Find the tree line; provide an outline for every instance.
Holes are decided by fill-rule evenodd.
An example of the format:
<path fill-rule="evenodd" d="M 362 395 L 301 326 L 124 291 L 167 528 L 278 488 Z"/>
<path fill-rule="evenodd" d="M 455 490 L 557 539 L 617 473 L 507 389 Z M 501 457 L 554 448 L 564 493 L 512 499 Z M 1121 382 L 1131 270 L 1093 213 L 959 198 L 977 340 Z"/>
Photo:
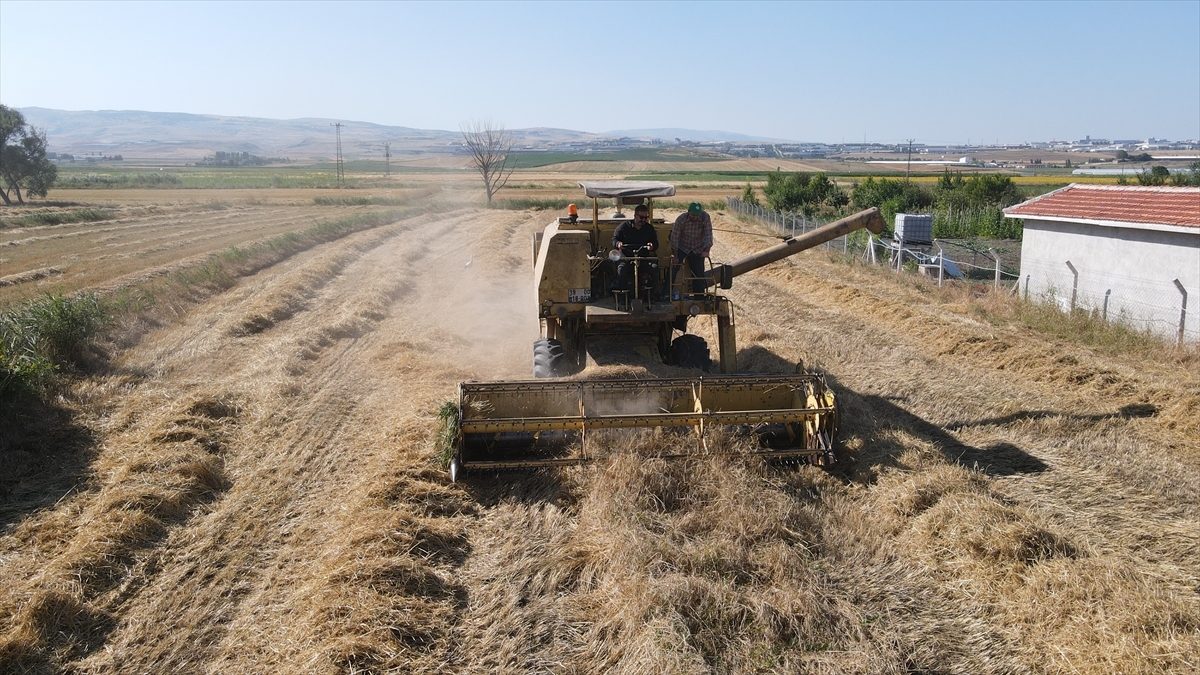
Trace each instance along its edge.
<path fill-rule="evenodd" d="M 284 163 L 290 162 L 289 158 L 278 158 L 264 157 L 245 152 L 232 152 L 216 151 L 213 155 L 204 157 L 198 164 L 212 166 L 232 167 L 245 166 L 261 166 L 269 164 Z"/>
<path fill-rule="evenodd" d="M 901 179 L 867 177 L 864 181 L 854 183 L 848 194 L 823 173 L 810 174 L 803 172 L 771 172 L 762 191 L 767 204 L 775 210 L 809 215 L 840 216 L 848 204 L 857 209 L 879 208 L 890 228 L 897 213 L 931 213 L 934 217 L 934 236 L 941 238 L 985 238 L 992 239 L 1021 238 L 1020 222 L 1004 218 L 1003 209 L 1023 201 L 1027 197 L 1009 176 L 994 174 L 976 174 L 966 178 L 959 172 L 951 173 L 947 168 L 932 188 Z M 753 204 L 759 203 L 753 187 L 747 183 L 741 201 Z"/>

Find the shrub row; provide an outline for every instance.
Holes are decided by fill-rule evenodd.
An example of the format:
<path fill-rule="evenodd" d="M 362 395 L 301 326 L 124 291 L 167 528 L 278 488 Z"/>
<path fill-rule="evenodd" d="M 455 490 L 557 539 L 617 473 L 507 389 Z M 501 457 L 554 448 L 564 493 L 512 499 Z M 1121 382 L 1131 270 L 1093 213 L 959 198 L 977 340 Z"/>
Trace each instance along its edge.
<path fill-rule="evenodd" d="M 11 218 L 0 219 L 0 229 L 21 227 L 53 225 L 83 222 L 97 222 L 111 219 L 116 217 L 112 211 L 101 209 L 86 208 L 66 211 L 39 212 Z"/>

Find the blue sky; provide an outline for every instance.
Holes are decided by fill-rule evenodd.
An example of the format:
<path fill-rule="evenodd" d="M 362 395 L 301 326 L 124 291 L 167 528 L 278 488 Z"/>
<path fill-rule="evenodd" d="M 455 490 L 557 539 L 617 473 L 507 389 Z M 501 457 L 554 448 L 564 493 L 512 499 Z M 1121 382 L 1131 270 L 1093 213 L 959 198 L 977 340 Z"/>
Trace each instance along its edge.
<path fill-rule="evenodd" d="M 1200 138 L 1200 1 L 1117 3 L 616 3 L 31 3 L 0 0 L 0 102 L 15 107 L 36 106 L 72 110 L 126 109 L 282 118 L 323 117 L 454 131 L 467 120 L 488 118 L 512 128 L 546 126 L 592 131 L 664 127 L 723 130 L 760 136 L 821 141 L 1013 142 L 1081 138 Z"/>

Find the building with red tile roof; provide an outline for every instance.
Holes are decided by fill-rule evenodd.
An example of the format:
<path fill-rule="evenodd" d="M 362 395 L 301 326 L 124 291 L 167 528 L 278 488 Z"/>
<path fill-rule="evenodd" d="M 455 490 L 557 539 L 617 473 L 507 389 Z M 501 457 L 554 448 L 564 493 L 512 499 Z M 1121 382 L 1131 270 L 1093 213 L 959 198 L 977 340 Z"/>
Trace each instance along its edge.
<path fill-rule="evenodd" d="M 1024 219 L 1020 283 L 1025 296 L 1058 302 L 1064 309 L 1088 310 L 1111 319 L 1121 319 L 1141 329 L 1200 342 L 1200 187 L 1109 186 L 1074 184 L 1003 210 L 1006 217 Z"/>
<path fill-rule="evenodd" d="M 1133 224 L 1152 226 L 1173 226 L 1200 228 L 1200 187 L 1152 187 L 1073 184 L 1004 210 L 1009 217 L 1032 218 L 1052 218 L 1063 221 L 1084 222 L 1101 225 L 1126 226 Z"/>

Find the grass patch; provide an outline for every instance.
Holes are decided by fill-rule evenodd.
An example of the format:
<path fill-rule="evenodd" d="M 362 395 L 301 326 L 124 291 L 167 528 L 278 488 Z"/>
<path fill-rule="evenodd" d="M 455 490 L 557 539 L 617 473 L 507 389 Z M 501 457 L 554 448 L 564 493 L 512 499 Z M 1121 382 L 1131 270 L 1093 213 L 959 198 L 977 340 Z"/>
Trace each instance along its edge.
<path fill-rule="evenodd" d="M 561 153 L 541 152 L 513 153 L 516 168 L 534 168 L 563 163 L 578 162 L 646 161 L 706 162 L 711 161 L 727 161 L 729 157 L 698 154 L 684 149 L 634 148 L 630 149 L 595 153 Z"/>
<path fill-rule="evenodd" d="M 61 168 L 54 189 L 242 189 L 265 188 L 341 188 L 334 170 L 324 171 L 317 167 L 296 168 L 249 167 L 241 168 L 181 167 L 168 170 L 129 171 L 81 170 Z M 356 177 L 346 177 L 345 187 L 356 187 L 360 179 Z"/>
<path fill-rule="evenodd" d="M 314 204 L 324 206 L 351 206 L 378 205 L 397 206 L 407 203 L 405 199 L 387 197 L 371 196 L 319 196 L 314 198 Z"/>
<path fill-rule="evenodd" d="M 582 204 L 590 200 L 586 199 L 558 198 L 512 198 L 510 199 L 497 199 L 493 201 L 492 208 L 511 210 L 540 209 L 558 210 L 567 208 L 570 203 Z"/>
<path fill-rule="evenodd" d="M 94 293 L 84 293 L 73 296 L 48 295 L 23 302 L 0 313 L 0 403 L 27 395 L 39 395 L 47 389 L 56 373 L 74 368 L 91 357 L 91 350 L 100 334 L 112 321 L 112 315 L 107 303 Z"/>
<path fill-rule="evenodd" d="M 457 447 L 458 435 L 459 413 L 457 403 L 453 401 L 447 401 L 440 406 L 437 414 L 439 427 L 435 439 L 435 452 L 440 466 L 444 469 L 449 467 Z"/>
<path fill-rule="evenodd" d="M 90 208 L 83 208 L 66 211 L 52 211 L 32 213 L 21 216 L 0 219 L 0 229 L 53 225 L 84 222 L 97 222 L 116 218 L 115 214 L 110 210 Z"/>
<path fill-rule="evenodd" d="M 1032 301 L 990 294 L 972 305 L 972 313 L 991 322 L 1009 322 L 1022 325 L 1042 335 L 1067 342 L 1091 346 L 1109 355 L 1133 355 L 1149 359 L 1163 358 L 1164 343 L 1172 340 L 1146 330 L 1139 330 L 1118 321 L 1106 321 L 1097 313 L 1081 310 L 1066 313 L 1052 303 Z M 1200 364 L 1200 346 L 1190 345 L 1183 349 L 1180 355 L 1193 364 Z"/>
<path fill-rule="evenodd" d="M 154 171 L 150 172 L 93 172 L 79 173 L 61 170 L 54 185 L 54 189 L 116 189 L 145 188 L 170 188 L 182 186 L 182 180 L 173 172 Z"/>

